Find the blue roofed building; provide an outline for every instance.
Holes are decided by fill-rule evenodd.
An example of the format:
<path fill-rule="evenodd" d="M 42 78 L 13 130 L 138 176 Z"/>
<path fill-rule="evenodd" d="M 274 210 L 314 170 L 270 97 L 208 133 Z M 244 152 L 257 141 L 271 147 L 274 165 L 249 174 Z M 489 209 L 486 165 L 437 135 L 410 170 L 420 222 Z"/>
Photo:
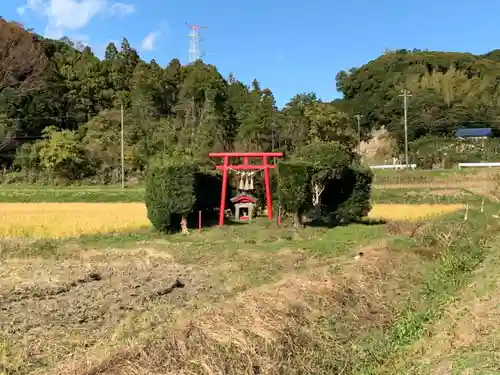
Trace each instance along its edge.
<path fill-rule="evenodd" d="M 461 128 L 457 130 L 456 129 L 455 136 L 458 138 L 477 138 L 488 138 L 493 136 L 493 132 L 491 128 Z"/>

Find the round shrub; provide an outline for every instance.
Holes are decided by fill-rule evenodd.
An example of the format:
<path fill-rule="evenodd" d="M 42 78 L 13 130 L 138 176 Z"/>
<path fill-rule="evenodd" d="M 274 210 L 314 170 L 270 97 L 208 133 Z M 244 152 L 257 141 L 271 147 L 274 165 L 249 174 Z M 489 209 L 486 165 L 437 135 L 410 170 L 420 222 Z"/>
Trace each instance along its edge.
<path fill-rule="evenodd" d="M 332 179 L 328 181 L 322 194 L 320 200 L 320 208 L 319 213 L 321 221 L 333 225 L 346 224 L 360 219 L 368 214 L 371 208 L 371 187 L 373 178 L 373 174 L 370 169 L 357 166 L 346 168 L 339 179 Z"/>
<path fill-rule="evenodd" d="M 311 207 L 306 216 L 318 224 L 325 224 L 330 225 L 345 224 L 359 219 L 370 211 L 370 198 L 373 175 L 371 171 L 360 166 L 358 157 L 355 152 L 345 145 L 338 142 L 316 142 L 308 145 L 299 150 L 293 155 L 293 159 L 311 164 L 310 181 Z"/>
<path fill-rule="evenodd" d="M 312 164 L 300 161 L 281 161 L 277 164 L 278 178 L 278 187 L 280 203 L 285 212 L 293 214 L 295 227 L 303 226 L 301 217 L 303 212 L 311 205 L 310 174 Z"/>
<path fill-rule="evenodd" d="M 152 162 L 148 168 L 146 179 L 146 184 L 145 201 L 149 218 L 155 229 L 160 231 L 175 230 L 180 226 L 185 233 L 187 230 L 187 215 L 192 212 L 196 201 L 195 189 L 196 175 L 198 168 L 197 164 L 188 160 L 161 159 L 157 159 Z"/>

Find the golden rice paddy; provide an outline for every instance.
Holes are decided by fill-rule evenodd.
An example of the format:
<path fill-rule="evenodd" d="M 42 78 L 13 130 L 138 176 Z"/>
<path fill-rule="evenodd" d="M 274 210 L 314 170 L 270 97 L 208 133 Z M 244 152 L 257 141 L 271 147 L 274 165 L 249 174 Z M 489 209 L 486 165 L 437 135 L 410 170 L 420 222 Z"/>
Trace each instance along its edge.
<path fill-rule="evenodd" d="M 139 229 L 150 226 L 145 205 L 140 203 L 1 203 L 0 208 L 0 237 L 60 238 L 76 237 L 84 235 L 125 232 Z"/>
<path fill-rule="evenodd" d="M 375 204 L 368 215 L 369 219 L 404 221 L 414 221 L 432 218 L 457 211 L 466 207 L 465 205 L 459 204 Z"/>
<path fill-rule="evenodd" d="M 150 227 L 145 205 L 141 203 L 0 203 L 0 237 L 55 238 L 53 239 L 78 237 L 83 235 L 128 232 Z M 462 209 L 464 205 L 452 204 L 375 204 L 368 217 L 372 219 L 399 220 L 419 220 L 431 218 Z"/>

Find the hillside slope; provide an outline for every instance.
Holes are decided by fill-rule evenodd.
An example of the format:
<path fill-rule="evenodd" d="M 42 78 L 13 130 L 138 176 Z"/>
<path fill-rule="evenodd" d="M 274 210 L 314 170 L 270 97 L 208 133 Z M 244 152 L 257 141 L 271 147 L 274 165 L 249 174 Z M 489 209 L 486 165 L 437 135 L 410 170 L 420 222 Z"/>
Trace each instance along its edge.
<path fill-rule="evenodd" d="M 398 357 L 379 370 L 380 374 L 411 374 L 470 375 L 491 375 L 500 373 L 500 330 L 499 326 L 500 306 L 500 281 L 498 277 L 500 266 L 500 255 L 496 252 L 492 252 L 485 260 L 483 264 L 473 275 L 470 282 L 446 308 L 441 318 L 428 328 L 427 334 L 414 344 L 402 357 Z M 498 246 L 498 239 L 493 245 Z"/>
<path fill-rule="evenodd" d="M 178 59 L 173 59 L 164 67 L 155 61 L 145 62 L 125 38 L 118 47 L 112 43 L 107 46 L 103 60 L 96 57 L 90 48 L 76 45 L 67 38 L 56 41 L 43 38 L 17 24 L 0 19 L 0 57 L 3 63 L 0 71 L 0 165 L 8 169 L 15 168 L 21 174 L 5 177 L 3 181 L 49 181 L 55 183 L 94 178 L 102 182 L 116 181 L 121 170 L 119 139 L 122 105 L 124 109 L 125 136 L 125 169 L 127 176 L 141 176 L 150 157 L 159 153 L 178 156 L 183 155 L 199 159 L 208 166 L 208 153 L 215 151 L 281 151 L 288 155 L 313 142 L 341 141 L 356 148 L 358 141 L 358 126 L 355 115 L 361 114 L 360 130 L 361 140 L 368 141 L 382 125 L 396 142 L 386 154 L 388 158 L 402 153 L 404 142 L 401 89 L 408 89 L 412 95 L 409 99 L 408 124 L 410 142 L 427 135 L 448 136 L 459 126 L 491 126 L 500 131 L 500 62 L 498 49 L 481 56 L 464 53 L 401 50 L 387 53 L 364 65 L 338 74 L 337 85 L 345 98 L 323 103 L 314 93 L 298 93 L 282 109 L 278 108 L 271 89 L 262 87 L 257 79 L 246 85 L 231 74 L 225 78 L 215 66 L 200 61 L 183 66 Z M 9 131 L 16 133 L 16 138 L 31 143 L 20 149 L 21 142 L 11 145 L 5 138 Z M 33 143 L 43 137 L 45 142 Z"/>
<path fill-rule="evenodd" d="M 376 127 L 385 126 L 401 141 L 403 137 L 403 127 L 401 121 L 403 113 L 403 100 L 400 96 L 403 89 L 409 90 L 412 95 L 409 99 L 409 137 L 410 141 L 426 134 L 449 135 L 458 127 L 465 124 L 476 123 L 495 127 L 499 126 L 500 113 L 498 107 L 500 100 L 498 92 L 500 84 L 500 63 L 498 59 L 499 51 L 494 51 L 480 56 L 467 53 L 428 51 L 414 51 L 400 50 L 387 53 L 358 68 L 340 72 L 337 76 L 337 88 L 344 94 L 344 99 L 351 102 L 351 106 L 355 112 L 363 114 L 363 119 Z"/>

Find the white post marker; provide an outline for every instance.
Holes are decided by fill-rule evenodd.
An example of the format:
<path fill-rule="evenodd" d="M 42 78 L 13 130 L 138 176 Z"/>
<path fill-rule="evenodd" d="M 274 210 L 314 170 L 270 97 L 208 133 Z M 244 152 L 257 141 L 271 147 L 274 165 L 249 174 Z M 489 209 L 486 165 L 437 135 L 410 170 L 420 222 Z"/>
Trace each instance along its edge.
<path fill-rule="evenodd" d="M 470 205 L 466 204 L 465 214 L 464 217 L 464 221 L 467 221 L 468 219 L 468 212 L 469 206 Z"/>

